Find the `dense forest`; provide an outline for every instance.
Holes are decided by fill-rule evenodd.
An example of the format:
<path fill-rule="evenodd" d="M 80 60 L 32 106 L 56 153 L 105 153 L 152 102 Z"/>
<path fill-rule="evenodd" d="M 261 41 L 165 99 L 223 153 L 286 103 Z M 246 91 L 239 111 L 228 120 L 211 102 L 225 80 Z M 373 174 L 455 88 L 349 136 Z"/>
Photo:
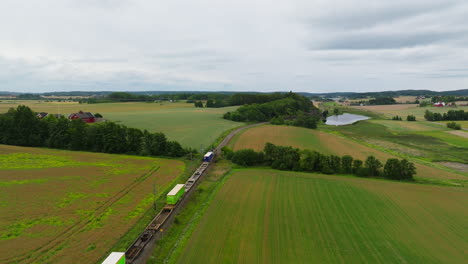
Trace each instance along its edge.
<path fill-rule="evenodd" d="M 335 155 L 325 155 L 315 151 L 305 150 L 301 150 L 288 146 L 278 146 L 271 143 L 266 143 L 263 151 L 257 152 L 251 149 L 246 149 L 233 151 L 227 147 L 223 148 L 223 154 L 226 158 L 239 165 L 244 166 L 268 166 L 274 169 L 285 170 L 313 172 L 320 172 L 326 174 L 354 174 L 361 177 L 375 177 L 382 176 L 389 179 L 400 180 L 412 180 L 416 172 L 414 164 L 406 160 L 388 159 L 384 165 L 377 159 L 373 156 L 370 156 L 364 161 L 354 158 L 348 155 L 342 157 Z"/>
<path fill-rule="evenodd" d="M 64 117 L 58 118 L 52 115 L 39 119 L 33 111 L 29 107 L 20 105 L 16 109 L 12 108 L 6 113 L 0 115 L 0 144 L 37 147 L 45 147 L 61 149 L 78 150 L 109 153 L 120 153 L 149 156 L 166 156 L 179 157 L 184 155 L 189 151 L 194 151 L 185 149 L 176 141 L 168 141 L 166 137 L 163 133 L 152 133 L 133 128 L 129 128 L 109 121 L 101 123 L 89 124 L 89 125 L 78 119 L 74 120 L 69 120 Z"/>
<path fill-rule="evenodd" d="M 233 112 L 226 112 L 223 117 L 232 121 L 249 122 L 260 122 L 271 121 L 275 124 L 288 124 L 312 128 L 316 128 L 316 123 L 320 117 L 319 111 L 312 103 L 309 99 L 303 96 L 291 92 L 283 95 L 283 98 L 262 103 L 255 103 L 243 105 Z"/>
<path fill-rule="evenodd" d="M 446 113 L 440 113 L 432 112 L 428 110 L 427 109 L 424 116 L 426 120 L 431 121 L 459 121 L 468 120 L 468 113 L 463 110 L 450 110 Z"/>

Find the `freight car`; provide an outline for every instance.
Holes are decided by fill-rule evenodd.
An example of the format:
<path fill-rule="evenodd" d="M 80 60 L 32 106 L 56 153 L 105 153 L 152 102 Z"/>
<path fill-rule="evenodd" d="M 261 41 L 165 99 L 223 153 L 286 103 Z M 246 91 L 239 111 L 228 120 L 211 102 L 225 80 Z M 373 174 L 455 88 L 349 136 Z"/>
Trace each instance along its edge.
<path fill-rule="evenodd" d="M 184 184 L 177 184 L 167 195 L 167 199 L 166 201 L 168 205 L 173 205 L 177 204 L 185 192 L 184 188 Z"/>
<path fill-rule="evenodd" d="M 160 228 L 171 215 L 182 199 L 184 199 L 184 195 L 189 192 L 206 170 L 215 157 L 215 151 L 210 151 L 204 155 L 202 164 L 197 169 L 190 177 L 185 184 L 178 184 L 166 195 L 166 204 L 158 215 L 150 223 L 125 253 L 127 259 L 127 263 L 133 263 L 138 257 L 155 234 L 160 231 Z"/>

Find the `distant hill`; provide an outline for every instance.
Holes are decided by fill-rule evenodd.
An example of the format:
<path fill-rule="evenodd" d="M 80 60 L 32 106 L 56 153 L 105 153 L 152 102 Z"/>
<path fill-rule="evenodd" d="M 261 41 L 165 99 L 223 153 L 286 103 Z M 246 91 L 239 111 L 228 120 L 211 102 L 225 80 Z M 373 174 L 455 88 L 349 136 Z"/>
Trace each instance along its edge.
<path fill-rule="evenodd" d="M 296 93 L 309 97 L 314 97 L 318 96 L 330 98 L 339 97 L 358 98 L 384 96 L 418 96 L 422 95 L 427 96 L 441 95 L 468 96 L 468 89 L 460 89 L 462 90 L 445 91 L 437 92 L 439 91 L 423 90 L 401 90 L 393 91 L 371 92 L 360 93 L 352 92 L 342 92 L 320 93 L 298 92 Z M 125 91 L 132 94 L 145 95 L 174 94 L 188 93 L 186 94 L 211 93 L 223 94 L 250 93 L 260 94 L 269 92 L 246 92 L 224 91 Z M 59 92 L 34 93 L 34 95 L 41 96 L 104 96 L 116 91 L 77 91 L 63 92 L 57 91 Z M 17 96 L 21 94 L 32 94 L 30 93 L 24 93 L 0 91 L 0 96 Z"/>
<path fill-rule="evenodd" d="M 385 96 L 393 96 L 391 97 L 400 96 L 418 96 L 422 95 L 427 96 L 437 96 L 435 95 L 442 96 L 446 95 L 461 96 L 468 96 L 468 89 L 461 89 L 463 90 L 443 91 L 440 92 L 428 90 L 403 90 L 393 91 L 371 92 L 360 93 L 350 92 L 344 92 L 322 93 L 298 93 L 307 96 L 319 96 L 331 98 L 340 96 L 352 98 L 360 98 L 370 96 L 368 97 Z"/>

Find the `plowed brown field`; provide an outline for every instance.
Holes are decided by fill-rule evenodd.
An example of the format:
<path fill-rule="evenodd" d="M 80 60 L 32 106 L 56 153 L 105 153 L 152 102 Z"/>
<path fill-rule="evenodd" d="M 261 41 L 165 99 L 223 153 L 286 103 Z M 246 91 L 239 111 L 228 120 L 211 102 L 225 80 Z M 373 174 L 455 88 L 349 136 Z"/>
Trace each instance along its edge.
<path fill-rule="evenodd" d="M 19 147 L 0 145 L 0 263 L 96 263 L 117 241 L 151 206 L 154 199 L 153 184 L 157 185 L 160 196 L 185 169 L 184 162 L 173 160 L 127 156 Z"/>

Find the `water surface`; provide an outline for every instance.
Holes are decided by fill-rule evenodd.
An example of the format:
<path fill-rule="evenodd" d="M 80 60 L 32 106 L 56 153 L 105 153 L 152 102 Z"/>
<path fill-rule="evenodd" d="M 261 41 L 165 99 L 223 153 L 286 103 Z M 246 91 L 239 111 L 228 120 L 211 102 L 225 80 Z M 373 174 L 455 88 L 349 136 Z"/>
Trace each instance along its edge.
<path fill-rule="evenodd" d="M 337 126 L 344 125 L 352 124 L 358 121 L 370 119 L 370 117 L 365 116 L 361 115 L 351 114 L 346 113 L 341 115 L 336 115 L 327 117 L 325 124 L 329 125 L 333 125 Z"/>

